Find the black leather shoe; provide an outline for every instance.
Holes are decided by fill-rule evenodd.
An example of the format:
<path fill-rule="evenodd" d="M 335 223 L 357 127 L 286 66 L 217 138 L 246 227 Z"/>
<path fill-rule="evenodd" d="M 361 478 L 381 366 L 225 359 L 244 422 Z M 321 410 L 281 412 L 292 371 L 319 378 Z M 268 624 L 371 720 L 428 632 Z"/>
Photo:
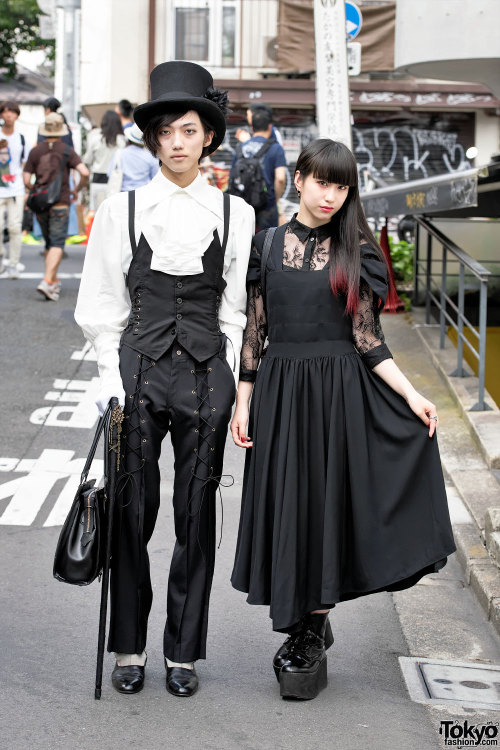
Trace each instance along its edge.
<path fill-rule="evenodd" d="M 310 613 L 302 618 L 300 631 L 289 650 L 287 663 L 282 667 L 279 673 L 280 693 L 283 698 L 292 698 L 300 700 L 309 700 L 315 698 L 321 690 L 327 686 L 327 660 L 325 646 L 325 633 L 328 614 Z"/>
<path fill-rule="evenodd" d="M 143 689 L 145 674 L 145 667 L 136 665 L 122 666 L 116 665 L 112 673 L 112 683 L 114 688 L 119 692 L 125 694 L 134 694 L 139 692 Z"/>
<path fill-rule="evenodd" d="M 166 686 L 168 692 L 179 697 L 190 697 L 198 690 L 198 678 L 194 669 L 190 669 L 179 667 L 167 667 Z"/>
<path fill-rule="evenodd" d="M 279 674 L 282 667 L 289 662 L 289 653 L 301 631 L 301 621 L 296 627 L 297 629 L 291 632 L 289 636 L 276 653 L 273 660 L 273 666 L 277 680 L 279 681 Z M 326 624 L 324 640 L 325 640 L 325 650 L 329 649 L 333 643 L 334 639 L 329 619 L 327 619 Z"/>

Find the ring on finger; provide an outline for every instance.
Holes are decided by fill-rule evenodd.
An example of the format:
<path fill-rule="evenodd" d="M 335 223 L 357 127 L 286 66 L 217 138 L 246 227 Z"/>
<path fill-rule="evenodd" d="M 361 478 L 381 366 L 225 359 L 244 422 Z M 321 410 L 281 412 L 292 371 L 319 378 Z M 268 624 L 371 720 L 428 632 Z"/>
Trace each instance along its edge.
<path fill-rule="evenodd" d="M 429 416 L 429 419 L 437 421 L 438 420 L 438 416 L 436 415 L 432 415 L 434 416 Z"/>

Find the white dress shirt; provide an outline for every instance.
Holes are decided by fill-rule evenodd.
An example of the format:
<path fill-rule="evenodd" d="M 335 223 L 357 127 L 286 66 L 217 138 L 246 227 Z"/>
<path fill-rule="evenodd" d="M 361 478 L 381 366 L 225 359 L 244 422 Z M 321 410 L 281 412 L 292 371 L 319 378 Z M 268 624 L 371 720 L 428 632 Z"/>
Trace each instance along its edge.
<path fill-rule="evenodd" d="M 127 324 L 131 306 L 126 280 L 132 256 L 128 225 L 128 193 L 117 193 L 103 202 L 96 213 L 87 248 L 75 314 L 76 321 L 96 350 L 102 390 L 108 395 L 120 395 L 123 391 L 119 368 L 118 348 L 121 334 Z M 152 250 L 151 268 L 175 275 L 193 275 L 203 271 L 202 257 L 211 242 L 216 228 L 221 242 L 223 237 L 223 194 L 219 189 L 208 185 L 199 174 L 187 188 L 180 188 L 165 177 L 160 170 L 150 183 L 136 190 L 135 227 L 136 243 L 143 233 Z M 238 197 L 231 196 L 229 234 L 223 264 L 223 276 L 227 285 L 222 295 L 219 311 L 220 328 L 228 337 L 227 357 L 237 379 L 242 336 L 246 323 L 246 276 L 255 220 L 253 208 Z"/>

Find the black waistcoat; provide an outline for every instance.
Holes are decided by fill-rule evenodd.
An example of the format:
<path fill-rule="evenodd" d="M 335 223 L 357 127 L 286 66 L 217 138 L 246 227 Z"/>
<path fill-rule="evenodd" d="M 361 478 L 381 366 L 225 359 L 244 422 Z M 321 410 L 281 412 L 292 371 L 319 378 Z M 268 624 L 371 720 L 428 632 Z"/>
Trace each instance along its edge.
<path fill-rule="evenodd" d="M 229 196 L 224 193 L 224 232 L 222 246 L 216 229 L 213 239 L 203 257 L 203 273 L 184 276 L 175 276 L 151 269 L 152 250 L 142 233 L 137 246 L 135 239 L 134 218 L 135 210 L 135 191 L 129 191 L 129 231 L 133 257 L 127 279 L 131 302 L 131 311 L 128 324 L 122 335 L 121 343 L 153 359 L 158 359 L 166 352 L 176 339 L 196 361 L 204 361 L 219 352 L 222 344 L 222 333 L 219 326 L 218 313 L 222 293 L 226 285 L 222 275 L 225 250 L 229 232 Z"/>

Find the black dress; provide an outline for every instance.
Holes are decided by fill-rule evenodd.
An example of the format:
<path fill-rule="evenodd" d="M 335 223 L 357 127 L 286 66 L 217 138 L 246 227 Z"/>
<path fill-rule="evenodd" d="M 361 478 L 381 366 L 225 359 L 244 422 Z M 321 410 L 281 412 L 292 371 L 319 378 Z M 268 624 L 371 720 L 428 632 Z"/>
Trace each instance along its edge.
<path fill-rule="evenodd" d="M 391 355 L 380 329 L 378 310 L 387 293 L 386 266 L 369 246 L 361 244 L 361 280 L 358 313 L 352 318 L 345 314 L 345 301 L 331 294 L 328 271 L 329 238 L 325 227 L 312 230 L 293 219 L 285 228 L 278 228 L 266 269 L 266 304 L 264 309 L 260 283 L 260 258 L 265 232 L 255 236 L 248 273 L 249 298 L 240 379 L 255 380 L 248 432 L 254 444 L 246 453 L 241 513 L 232 585 L 247 594 L 249 604 L 269 604 L 274 630 L 287 631 L 307 612 L 377 591 L 402 589 L 414 585 L 423 575 L 438 571 L 455 550 L 436 436 L 429 438 L 427 427 L 408 407 L 407 403 L 370 369 Z M 270 344 L 262 357 L 266 333 Z"/>

